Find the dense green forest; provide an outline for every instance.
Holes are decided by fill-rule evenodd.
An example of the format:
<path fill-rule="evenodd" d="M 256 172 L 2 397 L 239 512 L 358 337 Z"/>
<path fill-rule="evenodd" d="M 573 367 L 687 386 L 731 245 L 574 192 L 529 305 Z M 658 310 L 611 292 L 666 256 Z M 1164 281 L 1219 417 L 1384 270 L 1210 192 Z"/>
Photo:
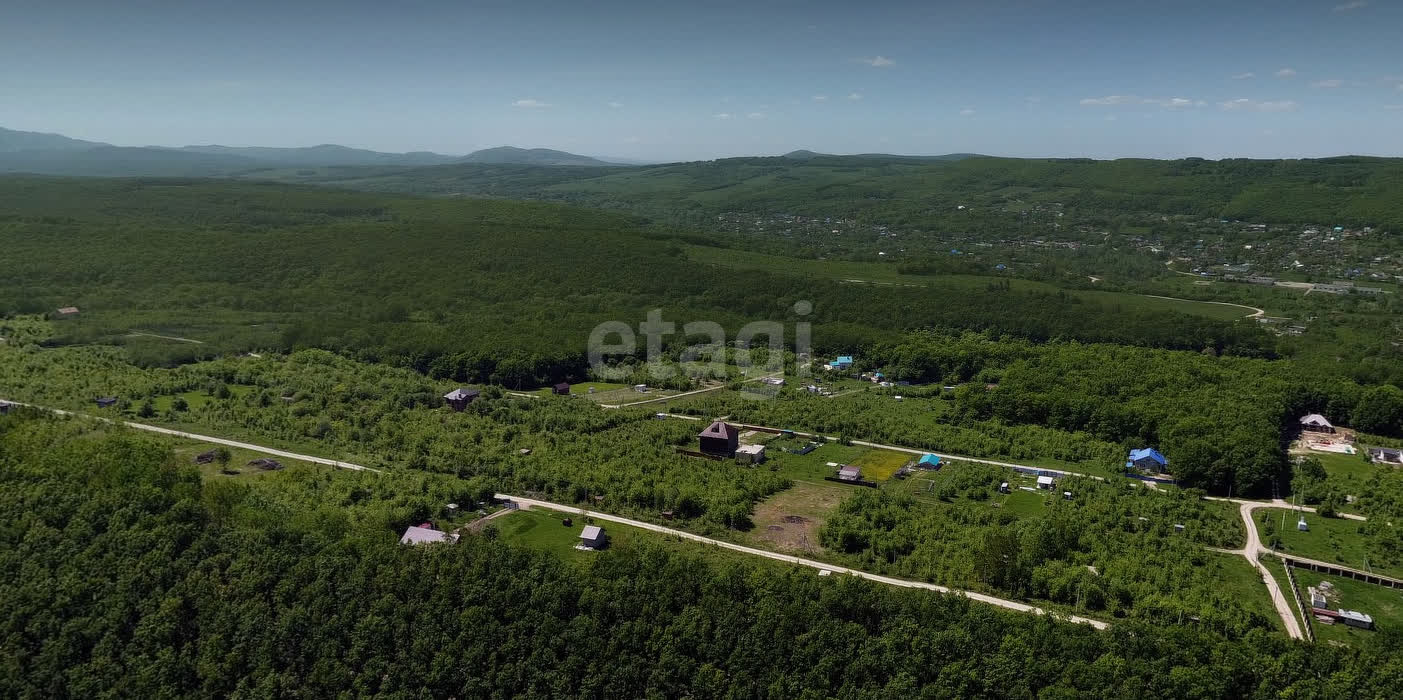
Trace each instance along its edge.
<path fill-rule="evenodd" d="M 1166 627 L 1121 621 L 1106 632 L 973 604 L 957 598 L 742 563 L 716 565 L 658 548 L 607 550 L 582 566 L 471 534 L 455 545 L 396 546 L 397 530 L 448 498 L 466 496 L 447 483 L 413 473 L 378 475 L 325 472 L 246 483 L 204 481 L 152 438 L 90 430 L 91 423 L 48 419 L 17 412 L 0 419 L 0 631 L 5 649 L 0 694 L 18 698 L 90 697 L 94 695 L 235 697 L 367 695 L 486 697 L 1070 697 L 1088 693 L 1146 697 L 1387 697 L 1403 679 L 1397 633 L 1381 633 L 1364 648 L 1306 647 L 1259 630 L 1229 637 L 1209 626 Z"/>
<path fill-rule="evenodd" d="M 734 333 L 751 320 L 795 321 L 794 302 L 811 301 L 816 350 L 841 350 L 893 339 L 906 330 L 928 327 L 983 330 L 1040 341 L 1061 338 L 1261 356 L 1276 354 L 1275 339 L 1249 324 L 1147 309 L 994 279 L 983 286 L 863 287 L 778 269 L 743 271 L 692 261 L 675 239 L 642 231 L 633 219 L 600 211 L 547 204 L 475 200 L 429 200 L 288 186 L 187 180 L 83 180 L 0 178 L 0 242 L 10 254 L 0 260 L 0 309 L 41 313 L 72 304 L 83 313 L 62 323 L 54 343 L 126 343 L 143 363 L 168 365 L 229 352 L 323 348 L 463 381 L 483 381 L 517 387 L 584 375 L 588 331 L 603 320 L 639 324 L 648 309 L 660 308 L 676 321 L 712 320 Z M 159 342 L 131 331 L 190 337 L 204 344 Z M 687 340 L 675 335 L 669 342 L 680 348 Z"/>

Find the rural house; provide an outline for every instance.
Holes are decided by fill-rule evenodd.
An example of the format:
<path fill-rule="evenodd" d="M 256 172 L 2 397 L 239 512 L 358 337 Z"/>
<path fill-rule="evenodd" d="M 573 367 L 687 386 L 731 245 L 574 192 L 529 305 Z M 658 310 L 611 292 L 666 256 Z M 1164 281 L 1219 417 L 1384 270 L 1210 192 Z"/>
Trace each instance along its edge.
<path fill-rule="evenodd" d="M 850 465 L 841 465 L 838 470 L 837 474 L 839 479 L 845 481 L 857 481 L 861 479 L 861 472 L 859 467 Z"/>
<path fill-rule="evenodd" d="M 480 395 L 480 391 L 466 388 L 458 388 L 444 395 L 443 397 L 449 406 L 456 411 L 462 411 Z"/>
<path fill-rule="evenodd" d="M 579 537 L 582 547 L 590 549 L 599 549 L 604 547 L 607 543 L 607 536 L 601 526 L 589 525 L 584 527 Z"/>
<path fill-rule="evenodd" d="M 429 523 L 424 523 L 419 526 L 411 526 L 406 529 L 399 542 L 402 545 L 415 545 L 428 543 L 449 542 L 457 542 L 460 536 L 455 533 L 446 533 L 432 528 Z"/>
<path fill-rule="evenodd" d="M 931 470 L 938 470 L 942 464 L 941 458 L 933 454 L 924 454 L 917 462 L 916 467 Z"/>
<path fill-rule="evenodd" d="M 698 434 L 699 442 L 699 450 L 704 454 L 728 457 L 734 457 L 738 447 L 738 432 L 735 427 L 721 421 L 716 421 Z"/>
<path fill-rule="evenodd" d="M 1037 477 L 1037 488 L 1051 490 L 1056 482 L 1053 476 L 1047 475 Z"/>
<path fill-rule="evenodd" d="M 556 395 L 570 395 L 570 384 L 566 382 L 560 382 L 552 386 L 552 393 Z"/>
<path fill-rule="evenodd" d="M 828 367 L 831 369 L 843 370 L 850 369 L 853 364 L 853 360 L 852 356 L 839 356 L 833 361 L 829 363 Z"/>
<path fill-rule="evenodd" d="M 1323 433 L 1335 433 L 1335 428 L 1323 415 L 1313 413 L 1302 417 L 1299 421 L 1304 431 Z"/>
<path fill-rule="evenodd" d="M 96 406 L 99 408 L 105 408 L 114 406 L 119 400 L 115 397 L 99 397 L 95 399 Z"/>
<path fill-rule="evenodd" d="M 14 405 L 10 402 L 2 400 L 0 400 L 0 415 L 4 415 L 10 412 Z"/>
<path fill-rule="evenodd" d="M 68 306 L 57 309 L 56 314 L 57 318 L 67 318 L 79 315 L 80 312 L 78 308 L 74 306 Z"/>
<path fill-rule="evenodd" d="M 1148 447 L 1130 451 L 1126 465 L 1126 469 L 1134 469 L 1148 473 L 1165 473 L 1168 461 L 1166 457 L 1153 448 Z"/>

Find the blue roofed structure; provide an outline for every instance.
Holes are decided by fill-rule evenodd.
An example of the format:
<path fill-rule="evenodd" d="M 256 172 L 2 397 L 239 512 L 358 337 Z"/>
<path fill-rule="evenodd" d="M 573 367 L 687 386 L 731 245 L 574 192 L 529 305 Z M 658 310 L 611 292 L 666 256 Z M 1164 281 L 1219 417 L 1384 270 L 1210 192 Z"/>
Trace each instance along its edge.
<path fill-rule="evenodd" d="M 1167 468 L 1168 461 L 1166 457 L 1155 449 L 1147 447 L 1131 451 L 1126 465 L 1127 469 L 1137 469 L 1141 471 L 1157 473 L 1164 473 Z"/>
<path fill-rule="evenodd" d="M 925 469 L 939 469 L 942 463 L 941 459 L 939 456 L 932 454 L 925 454 L 917 461 L 917 467 Z"/>
<path fill-rule="evenodd" d="M 830 366 L 837 369 L 847 369 L 851 367 L 853 363 L 853 359 L 852 356 L 840 356 L 829 364 Z"/>

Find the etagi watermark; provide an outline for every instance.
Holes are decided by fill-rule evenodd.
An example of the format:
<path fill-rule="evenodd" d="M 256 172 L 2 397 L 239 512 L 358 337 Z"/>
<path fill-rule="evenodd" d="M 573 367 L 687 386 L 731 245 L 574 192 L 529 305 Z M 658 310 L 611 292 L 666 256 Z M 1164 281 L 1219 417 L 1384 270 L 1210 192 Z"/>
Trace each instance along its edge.
<path fill-rule="evenodd" d="M 785 324 L 777 321 L 758 321 L 744 324 L 730 343 L 725 329 L 718 323 L 710 321 L 694 321 L 683 324 L 681 330 L 684 338 L 704 337 L 708 341 L 687 346 L 680 355 L 678 363 L 665 362 L 664 338 L 678 332 L 676 323 L 663 320 L 661 308 L 647 312 L 645 321 L 639 324 L 637 335 L 629 324 L 621 321 L 610 321 L 599 324 L 591 331 L 588 342 L 588 360 L 595 376 L 614 381 L 628 376 L 632 370 L 615 364 L 622 358 L 638 357 L 638 334 L 644 337 L 644 359 L 650 377 L 662 381 L 679 375 L 679 365 L 688 364 L 700 373 L 715 377 L 726 377 L 728 364 L 735 364 L 747 378 L 784 377 L 788 335 Z M 811 375 L 808 361 L 811 357 L 812 328 L 810 322 L 798 321 L 793 324 L 793 349 L 797 377 L 803 380 Z M 810 302 L 801 300 L 793 304 L 792 311 L 800 317 L 808 316 L 814 308 Z M 764 355 L 757 372 L 756 355 Z M 762 336 L 764 340 L 763 347 L 756 344 Z M 733 356 L 734 363 L 727 363 L 728 355 Z"/>

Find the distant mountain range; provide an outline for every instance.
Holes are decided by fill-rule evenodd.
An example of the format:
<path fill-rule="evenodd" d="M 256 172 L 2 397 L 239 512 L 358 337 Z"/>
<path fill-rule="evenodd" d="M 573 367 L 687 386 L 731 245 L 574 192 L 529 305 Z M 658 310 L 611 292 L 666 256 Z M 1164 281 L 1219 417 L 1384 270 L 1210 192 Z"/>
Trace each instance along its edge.
<path fill-rule="evenodd" d="M 0 173 L 100 176 L 214 176 L 249 175 L 261 170 L 328 167 L 387 166 L 410 168 L 461 163 L 557 166 L 607 166 L 621 164 L 555 150 L 500 147 L 477 151 L 466 156 L 453 156 L 428 152 L 388 153 L 328 144 L 302 148 L 236 147 L 217 145 L 124 147 L 98 142 L 79 140 L 56 134 L 0 129 Z"/>
<path fill-rule="evenodd" d="M 930 156 L 871 153 L 847 155 L 826 154 L 803 149 L 785 153 L 782 157 L 794 160 L 810 160 L 818 158 L 837 158 L 883 160 L 938 161 L 955 161 L 986 156 L 970 153 L 956 153 Z"/>

